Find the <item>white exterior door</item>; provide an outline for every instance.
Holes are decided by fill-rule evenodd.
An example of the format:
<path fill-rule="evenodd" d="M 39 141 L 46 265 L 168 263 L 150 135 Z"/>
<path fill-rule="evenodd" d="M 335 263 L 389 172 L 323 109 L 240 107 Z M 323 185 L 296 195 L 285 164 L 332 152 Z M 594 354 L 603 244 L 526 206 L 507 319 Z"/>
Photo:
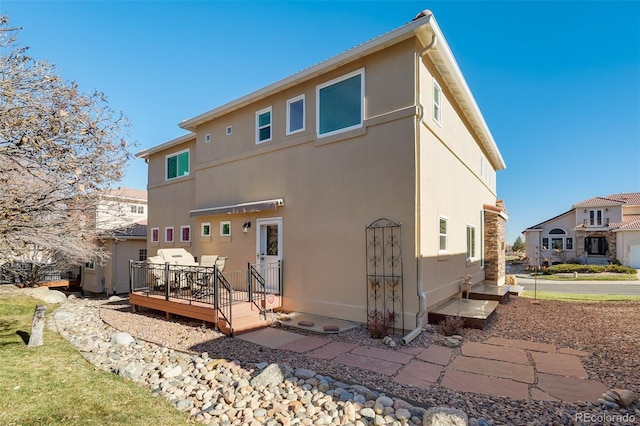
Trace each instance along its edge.
<path fill-rule="evenodd" d="M 640 245 L 631 245 L 630 248 L 630 267 L 635 268 L 640 268 Z"/>
<path fill-rule="evenodd" d="M 257 219 L 256 223 L 257 231 L 257 240 L 256 244 L 257 250 L 256 259 L 256 263 L 260 272 L 265 279 L 265 290 L 269 293 L 278 293 L 278 279 L 279 277 L 277 265 L 278 261 L 282 259 L 282 218 L 269 218 L 267 219 Z"/>

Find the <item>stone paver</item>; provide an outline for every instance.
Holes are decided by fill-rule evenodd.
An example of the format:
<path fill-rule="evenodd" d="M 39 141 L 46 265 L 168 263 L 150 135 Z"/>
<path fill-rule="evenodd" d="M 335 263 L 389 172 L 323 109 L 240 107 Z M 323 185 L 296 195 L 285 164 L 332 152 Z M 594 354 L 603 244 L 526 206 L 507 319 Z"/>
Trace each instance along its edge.
<path fill-rule="evenodd" d="M 441 365 L 421 361 L 417 360 L 413 360 L 407 365 L 401 369 L 393 379 L 397 383 L 411 385 L 416 387 L 423 388 L 429 387 L 438 381 L 443 369 Z"/>
<path fill-rule="evenodd" d="M 525 383 L 533 384 L 535 380 L 533 368 L 531 366 L 501 361 L 461 356 L 456 358 L 447 366 L 447 370 L 459 370 L 489 376 L 503 378 Z"/>
<path fill-rule="evenodd" d="M 357 345 L 349 343 L 341 342 L 332 342 L 327 345 L 310 352 L 306 354 L 313 358 L 325 359 L 326 360 L 335 358 L 342 354 L 350 351 L 357 347 Z"/>
<path fill-rule="evenodd" d="M 399 363 L 354 354 L 350 353 L 343 353 L 334 358 L 334 362 L 348 366 L 360 368 L 364 370 L 377 372 L 388 375 L 393 375 L 404 365 Z"/>
<path fill-rule="evenodd" d="M 455 370 L 446 370 L 440 386 L 457 391 L 473 392 L 490 395 L 508 397 L 514 399 L 529 400 L 529 384 L 518 382 L 507 379 L 491 377 Z"/>
<path fill-rule="evenodd" d="M 541 390 L 536 388 L 532 388 L 531 391 L 531 399 L 537 401 L 558 401 L 560 400 L 556 398 Z"/>
<path fill-rule="evenodd" d="M 561 348 L 557 350 L 559 351 L 558 352 L 562 354 L 575 355 L 575 356 L 584 357 L 589 355 L 589 353 L 583 351 L 570 348 Z"/>
<path fill-rule="evenodd" d="M 401 353 L 401 352 L 383 349 L 368 347 L 358 347 L 351 351 L 352 355 L 353 354 L 389 361 L 402 364 L 407 364 L 413 357 L 409 354 Z"/>
<path fill-rule="evenodd" d="M 538 373 L 538 380 L 537 387 L 552 396 L 564 401 L 571 402 L 584 401 L 595 402 L 609 389 L 602 383 L 590 380 L 584 380 L 568 377 L 562 377 L 557 375 Z"/>
<path fill-rule="evenodd" d="M 450 362 L 453 351 L 452 349 L 443 346 L 432 344 L 417 354 L 416 353 L 416 358 L 424 361 L 441 365 L 446 366 Z"/>
<path fill-rule="evenodd" d="M 540 352 L 555 353 L 556 349 L 555 345 L 551 344 L 547 344 L 528 341 L 516 339 L 509 339 L 496 337 L 492 337 L 487 339 L 484 343 L 493 345 L 524 349 L 527 350 Z"/>
<path fill-rule="evenodd" d="M 523 349 L 498 346 L 475 342 L 467 342 L 462 345 L 462 354 L 467 356 L 511 362 L 528 365 L 529 361 Z"/>
<path fill-rule="evenodd" d="M 302 353 L 317 349 L 331 342 L 331 340 L 329 339 L 311 336 L 309 336 L 301 339 L 290 342 L 280 346 L 278 346 L 278 349 L 283 349 L 288 350 L 293 352 Z"/>
<path fill-rule="evenodd" d="M 581 363 L 579 358 L 573 355 L 541 353 L 534 352 L 532 355 L 537 373 L 544 373 L 561 376 L 578 378 L 581 379 L 587 379 L 588 375 Z"/>

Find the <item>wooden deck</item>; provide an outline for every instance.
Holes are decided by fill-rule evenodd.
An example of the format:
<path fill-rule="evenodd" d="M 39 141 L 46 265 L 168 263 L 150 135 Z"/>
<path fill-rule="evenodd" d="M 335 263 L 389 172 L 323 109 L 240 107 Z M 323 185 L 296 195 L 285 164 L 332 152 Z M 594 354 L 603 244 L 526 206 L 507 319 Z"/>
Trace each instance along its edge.
<path fill-rule="evenodd" d="M 38 286 L 53 288 L 58 288 L 63 287 L 66 289 L 75 288 L 79 288 L 80 286 L 80 281 L 76 280 L 57 280 L 55 281 L 43 282 L 38 284 Z"/>
<path fill-rule="evenodd" d="M 160 311 L 165 312 L 169 319 L 171 314 L 178 315 L 189 318 L 197 319 L 215 324 L 217 324 L 219 319 L 219 315 L 217 310 L 213 308 L 213 305 L 200 302 L 174 298 L 167 300 L 164 295 L 156 294 L 147 294 L 143 292 L 135 292 L 129 294 L 129 299 L 133 312 L 136 312 L 138 306 L 144 307 Z"/>
<path fill-rule="evenodd" d="M 212 304 L 200 302 L 195 300 L 188 300 L 170 297 L 167 301 L 165 294 L 155 294 L 143 292 L 129 293 L 129 301 L 133 312 L 136 312 L 138 307 L 143 307 L 164 312 L 168 319 L 173 315 L 179 315 L 183 317 L 201 320 L 214 324 L 222 333 L 232 336 L 271 325 L 260 314 L 258 307 L 249 302 L 234 302 L 231 309 L 232 317 L 232 330 L 224 318 Z M 275 296 L 266 303 L 268 310 L 275 305 L 280 306 L 281 296 Z"/>

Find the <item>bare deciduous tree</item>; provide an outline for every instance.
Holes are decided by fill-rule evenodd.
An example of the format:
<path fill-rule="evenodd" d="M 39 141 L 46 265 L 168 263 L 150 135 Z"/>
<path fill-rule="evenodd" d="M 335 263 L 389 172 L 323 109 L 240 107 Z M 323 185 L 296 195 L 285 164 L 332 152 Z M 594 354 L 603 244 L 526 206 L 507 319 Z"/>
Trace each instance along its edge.
<path fill-rule="evenodd" d="M 104 95 L 100 92 L 82 93 L 76 83 L 63 81 L 56 73 L 56 66 L 28 57 L 28 48 L 19 46 L 17 42 L 18 29 L 10 28 L 6 17 L 0 17 L 0 263 L 17 260 L 48 261 L 53 259 L 62 263 L 78 263 L 88 259 L 104 256 L 95 242 L 96 230 L 92 220 L 101 193 L 121 179 L 124 167 L 130 156 L 124 136 L 128 123 L 125 117 L 111 109 Z"/>

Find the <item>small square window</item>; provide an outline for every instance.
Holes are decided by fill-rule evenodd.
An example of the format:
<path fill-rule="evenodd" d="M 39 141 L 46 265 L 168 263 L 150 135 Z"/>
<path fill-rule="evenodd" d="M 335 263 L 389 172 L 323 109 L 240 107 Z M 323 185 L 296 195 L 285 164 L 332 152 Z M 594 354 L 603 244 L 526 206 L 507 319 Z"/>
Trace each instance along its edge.
<path fill-rule="evenodd" d="M 147 249 L 139 249 L 139 261 L 144 261 L 146 260 L 148 256 L 147 255 Z"/>
<path fill-rule="evenodd" d="M 152 228 L 151 231 L 151 242 L 159 242 L 159 228 Z"/>
<path fill-rule="evenodd" d="M 232 126 L 227 126 L 226 129 L 226 135 L 231 135 L 232 133 Z"/>
<path fill-rule="evenodd" d="M 165 242 L 173 242 L 174 240 L 174 234 L 173 236 L 174 228 L 172 227 L 166 227 L 165 230 Z"/>
<path fill-rule="evenodd" d="M 204 142 L 207 143 L 211 142 L 211 134 L 206 134 L 204 138 Z"/>
<path fill-rule="evenodd" d="M 209 237 L 211 234 L 211 226 L 209 222 L 207 222 L 201 224 L 201 236 L 204 237 Z"/>
<path fill-rule="evenodd" d="M 137 206 L 135 205 L 131 205 L 130 208 L 131 213 L 137 213 Z"/>
<path fill-rule="evenodd" d="M 187 225 L 188 226 L 181 226 L 181 242 L 190 242 L 190 235 L 191 227 Z"/>
<path fill-rule="evenodd" d="M 229 221 L 221 221 L 220 224 L 220 236 L 231 236 L 231 222 Z"/>
<path fill-rule="evenodd" d="M 90 261 L 86 262 L 85 263 L 85 269 L 94 270 L 95 268 L 95 264 L 93 260 Z"/>
<path fill-rule="evenodd" d="M 181 152 L 174 154 L 166 156 L 166 180 L 174 179 L 180 177 L 189 175 L 189 149 Z"/>
<path fill-rule="evenodd" d="M 256 112 L 256 142 L 257 144 L 270 141 L 272 138 L 272 109 L 273 108 L 269 107 Z"/>
<path fill-rule="evenodd" d="M 141 205 L 137 207 L 137 213 L 140 214 L 144 214 L 144 206 Z"/>

